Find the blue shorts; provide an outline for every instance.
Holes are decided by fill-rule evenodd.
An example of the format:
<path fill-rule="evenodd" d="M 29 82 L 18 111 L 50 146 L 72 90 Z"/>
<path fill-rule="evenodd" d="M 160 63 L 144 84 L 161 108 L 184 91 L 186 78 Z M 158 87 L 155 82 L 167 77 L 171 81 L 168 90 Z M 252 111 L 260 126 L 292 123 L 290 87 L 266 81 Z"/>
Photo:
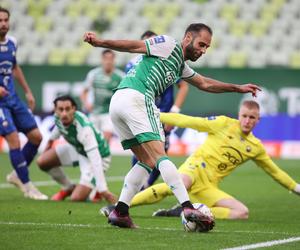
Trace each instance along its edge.
<path fill-rule="evenodd" d="M 2 103 L 0 101 L 0 135 L 5 136 L 15 131 L 22 132 L 25 134 L 34 129 L 37 128 L 37 124 L 32 113 L 24 103 L 17 98 L 17 99 L 12 102 Z"/>

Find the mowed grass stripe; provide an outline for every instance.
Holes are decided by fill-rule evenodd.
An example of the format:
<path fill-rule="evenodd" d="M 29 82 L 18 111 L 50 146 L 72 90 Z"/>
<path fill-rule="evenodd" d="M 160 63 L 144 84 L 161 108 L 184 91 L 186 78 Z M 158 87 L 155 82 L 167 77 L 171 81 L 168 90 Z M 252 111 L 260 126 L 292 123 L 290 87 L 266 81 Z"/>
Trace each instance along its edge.
<path fill-rule="evenodd" d="M 59 228 L 64 227 L 85 228 L 111 228 L 113 227 L 109 225 L 105 225 L 83 224 L 60 223 L 32 222 L 22 222 L 4 221 L 0 221 L 0 225 L 22 226 L 35 226 L 40 227 L 38 226 L 55 227 Z M 295 234 L 294 233 L 282 232 L 268 231 L 270 232 L 264 231 L 249 231 L 245 230 L 245 231 L 240 230 L 234 231 L 218 230 L 214 230 L 210 233 L 216 232 L 217 233 L 223 233 L 244 234 L 266 234 L 275 235 L 273 234 L 286 235 L 295 236 Z M 145 230 L 174 231 L 183 231 L 183 229 L 174 228 L 154 227 L 140 227 L 136 230 Z M 296 239 L 300 238 L 300 237 L 292 237 Z M 234 249 L 236 248 L 231 248 Z M 225 249 L 228 250 L 230 249 Z"/>

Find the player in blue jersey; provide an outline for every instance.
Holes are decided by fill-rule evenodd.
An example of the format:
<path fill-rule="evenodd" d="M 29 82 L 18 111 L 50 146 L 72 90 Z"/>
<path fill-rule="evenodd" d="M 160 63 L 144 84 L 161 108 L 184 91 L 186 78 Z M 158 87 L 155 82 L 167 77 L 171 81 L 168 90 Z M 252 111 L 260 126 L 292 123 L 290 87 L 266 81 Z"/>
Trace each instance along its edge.
<path fill-rule="evenodd" d="M 160 112 L 170 112 L 179 113 L 182 105 L 183 104 L 188 93 L 189 87 L 187 83 L 180 79 L 175 83 L 179 89 L 174 102 L 174 89 L 173 85 L 169 86 L 164 92 L 161 96 L 157 97 L 155 101 L 156 106 L 159 108 Z M 160 174 L 159 170 L 155 168 L 151 172 L 147 181 L 143 186 L 143 189 L 148 187 L 152 185 L 158 178 Z M 170 134 L 173 127 L 164 124 L 165 144 L 165 149 L 167 153 L 170 146 L 169 141 Z M 139 55 L 128 62 L 125 68 L 125 73 L 128 73 L 131 68 L 137 63 L 139 62 L 141 55 Z M 158 35 L 154 31 L 148 30 L 142 34 L 141 39 L 144 40 Z M 132 162 L 133 167 L 137 162 L 137 158 L 133 155 Z"/>
<path fill-rule="evenodd" d="M 29 198 L 41 200 L 49 199 L 47 196 L 39 192 L 29 179 L 28 167 L 36 154 L 42 139 L 42 136 L 38 128 L 32 113 L 31 112 L 34 108 L 35 104 L 35 100 L 20 67 L 17 63 L 16 57 L 17 47 L 16 39 L 7 35 L 9 28 L 9 21 L 10 13 L 7 9 L 0 7 L 0 135 L 6 139 L 9 149 L 9 154 L 12 165 L 15 170 L 7 176 L 7 181 L 14 184 L 24 192 L 24 196 Z M 20 99 L 17 94 L 14 87 L 14 78 L 16 79 L 24 90 L 30 111 L 28 108 Z M 21 147 L 18 132 L 23 132 L 29 140 L 21 150 Z"/>

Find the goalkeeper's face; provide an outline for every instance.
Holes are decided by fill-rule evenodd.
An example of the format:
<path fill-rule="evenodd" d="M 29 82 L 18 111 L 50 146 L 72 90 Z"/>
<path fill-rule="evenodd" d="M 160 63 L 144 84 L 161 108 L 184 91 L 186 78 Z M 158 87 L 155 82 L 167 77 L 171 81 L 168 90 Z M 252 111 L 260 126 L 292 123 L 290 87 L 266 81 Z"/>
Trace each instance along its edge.
<path fill-rule="evenodd" d="M 64 126 L 68 126 L 73 122 L 74 118 L 74 114 L 76 110 L 76 107 L 72 105 L 72 103 L 68 100 L 64 100 L 66 101 L 58 101 L 55 108 L 55 113 L 59 118 Z"/>
<path fill-rule="evenodd" d="M 239 112 L 239 117 L 240 125 L 241 129 L 244 134 L 249 134 L 253 129 L 258 122 L 259 120 L 259 111 L 258 109 L 254 107 L 250 108 L 242 105 Z"/>

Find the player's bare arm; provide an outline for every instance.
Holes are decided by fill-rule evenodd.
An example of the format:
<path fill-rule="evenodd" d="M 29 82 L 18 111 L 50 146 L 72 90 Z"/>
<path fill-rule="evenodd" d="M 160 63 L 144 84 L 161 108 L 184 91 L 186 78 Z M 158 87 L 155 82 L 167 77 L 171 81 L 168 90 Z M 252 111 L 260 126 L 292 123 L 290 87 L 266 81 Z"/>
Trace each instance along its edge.
<path fill-rule="evenodd" d="M 209 92 L 216 93 L 229 92 L 248 93 L 252 93 L 252 97 L 256 97 L 257 93 L 257 91 L 261 91 L 260 87 L 254 84 L 246 84 L 240 85 L 228 83 L 226 83 L 213 79 L 202 76 L 199 74 L 195 74 L 195 76 L 185 80 L 187 81 L 196 87 L 202 90 Z"/>
<path fill-rule="evenodd" d="M 84 89 L 81 95 L 80 94 L 80 99 L 82 103 L 84 108 L 87 110 L 85 111 L 91 112 L 93 109 L 93 105 L 89 103 L 88 98 L 88 94 L 89 90 L 88 88 L 84 88 Z"/>
<path fill-rule="evenodd" d="M 16 65 L 13 69 L 13 74 L 15 78 L 19 83 L 23 89 L 25 93 L 25 95 L 28 105 L 31 110 L 34 110 L 35 106 L 35 99 L 27 82 L 24 75 L 22 69 L 18 66 L 20 65 Z"/>
<path fill-rule="evenodd" d="M 109 40 L 101 39 L 96 37 L 96 33 L 92 32 L 86 32 L 83 37 L 85 42 L 87 42 L 93 46 L 95 47 L 99 47 L 112 49 L 117 51 L 133 53 L 139 53 L 146 54 L 147 51 L 146 48 L 145 42 L 142 40 Z"/>

